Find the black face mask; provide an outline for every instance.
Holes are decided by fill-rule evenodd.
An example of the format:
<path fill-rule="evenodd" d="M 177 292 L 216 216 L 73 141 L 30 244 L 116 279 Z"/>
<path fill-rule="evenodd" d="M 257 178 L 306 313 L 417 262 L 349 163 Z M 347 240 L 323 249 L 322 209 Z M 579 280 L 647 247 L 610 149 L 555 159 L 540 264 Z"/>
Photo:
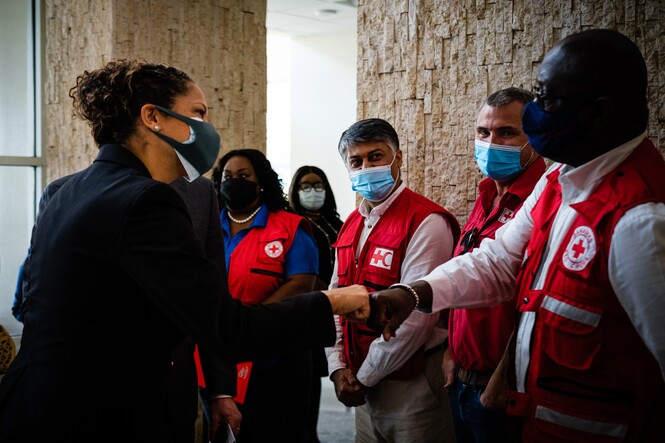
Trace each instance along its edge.
<path fill-rule="evenodd" d="M 233 210 L 241 210 L 245 208 L 257 198 L 258 194 L 258 184 L 254 182 L 239 178 L 232 178 L 224 181 L 219 185 L 220 196 L 226 207 Z"/>

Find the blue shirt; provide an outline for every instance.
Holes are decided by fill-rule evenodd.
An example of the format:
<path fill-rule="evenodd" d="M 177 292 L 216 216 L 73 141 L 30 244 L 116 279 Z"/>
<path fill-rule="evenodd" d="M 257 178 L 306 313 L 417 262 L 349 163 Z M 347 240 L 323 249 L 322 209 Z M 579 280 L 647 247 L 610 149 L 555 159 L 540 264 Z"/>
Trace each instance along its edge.
<path fill-rule="evenodd" d="M 318 274 L 318 249 L 312 236 L 299 225 L 290 248 L 286 253 L 284 268 L 284 276 L 287 277 L 297 274 Z M 267 223 L 270 213 L 266 205 L 263 203 L 252 223 L 249 227 L 238 232 L 235 236 L 231 237 L 230 232 L 230 220 L 227 213 L 227 208 L 223 208 L 220 215 L 225 247 L 226 268 L 231 272 L 233 271 L 229 267 L 230 260 L 230 256 L 237 246 L 243 240 L 250 230 L 256 227 L 265 227 Z"/>

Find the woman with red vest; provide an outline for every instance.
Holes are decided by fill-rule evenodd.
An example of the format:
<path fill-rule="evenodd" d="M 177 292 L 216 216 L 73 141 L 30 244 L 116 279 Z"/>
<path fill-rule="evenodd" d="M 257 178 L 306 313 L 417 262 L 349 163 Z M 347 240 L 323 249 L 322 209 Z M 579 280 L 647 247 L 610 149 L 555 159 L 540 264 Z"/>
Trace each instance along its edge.
<path fill-rule="evenodd" d="M 221 158 L 214 170 L 212 178 L 218 193 L 221 211 L 220 216 L 224 240 L 229 289 L 232 296 L 246 304 L 263 304 L 277 302 L 291 296 L 313 290 L 318 274 L 318 252 L 309 224 L 304 218 L 287 211 L 289 206 L 279 178 L 264 155 L 259 151 L 251 149 L 233 150 Z M 302 353 L 285 355 L 278 359 L 253 361 L 244 403 L 238 405 L 243 417 L 243 428 L 236 438 L 240 443 L 273 441 L 279 437 L 285 437 L 294 442 L 306 442 L 306 423 L 312 374 L 311 351 Z"/>

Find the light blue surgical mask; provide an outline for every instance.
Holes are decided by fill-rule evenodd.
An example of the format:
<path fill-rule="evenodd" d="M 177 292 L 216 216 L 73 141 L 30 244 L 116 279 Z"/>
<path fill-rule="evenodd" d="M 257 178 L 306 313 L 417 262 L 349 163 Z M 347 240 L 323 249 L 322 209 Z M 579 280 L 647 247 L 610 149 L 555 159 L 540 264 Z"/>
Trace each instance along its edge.
<path fill-rule="evenodd" d="M 379 202 L 385 199 L 393 190 L 396 182 L 392 176 L 391 167 L 395 160 L 396 154 L 389 165 L 378 166 L 349 171 L 349 175 L 352 185 L 352 189 L 366 199 L 373 202 Z"/>
<path fill-rule="evenodd" d="M 522 147 L 495 144 L 486 142 L 479 140 L 474 140 L 475 150 L 474 157 L 479 168 L 484 175 L 495 180 L 506 180 L 512 178 L 521 173 L 524 169 L 521 165 L 520 159 L 522 149 L 528 144 L 528 140 Z"/>

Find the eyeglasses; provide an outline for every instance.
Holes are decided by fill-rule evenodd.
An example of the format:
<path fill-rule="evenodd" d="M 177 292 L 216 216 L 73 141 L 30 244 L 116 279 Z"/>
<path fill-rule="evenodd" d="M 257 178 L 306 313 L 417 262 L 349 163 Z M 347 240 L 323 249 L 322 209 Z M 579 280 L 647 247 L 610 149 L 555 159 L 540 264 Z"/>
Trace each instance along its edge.
<path fill-rule="evenodd" d="M 321 192 L 325 190 L 325 185 L 321 182 L 314 183 L 314 184 L 306 182 L 304 182 L 300 184 L 299 188 L 303 191 L 308 192 L 312 189 L 313 189 L 318 192 Z"/>
<path fill-rule="evenodd" d="M 563 106 L 558 106 L 564 101 L 587 103 L 596 98 L 599 94 L 584 92 L 574 94 L 552 95 L 548 95 L 541 86 L 537 85 L 532 88 L 535 97 L 534 102 L 542 109 L 547 111 L 553 108 L 560 108 Z"/>
<path fill-rule="evenodd" d="M 459 255 L 462 255 L 468 252 L 476 246 L 477 237 L 478 233 L 478 228 L 473 228 L 471 231 L 467 231 L 460 242 L 460 246 L 462 246 L 463 250 Z"/>

